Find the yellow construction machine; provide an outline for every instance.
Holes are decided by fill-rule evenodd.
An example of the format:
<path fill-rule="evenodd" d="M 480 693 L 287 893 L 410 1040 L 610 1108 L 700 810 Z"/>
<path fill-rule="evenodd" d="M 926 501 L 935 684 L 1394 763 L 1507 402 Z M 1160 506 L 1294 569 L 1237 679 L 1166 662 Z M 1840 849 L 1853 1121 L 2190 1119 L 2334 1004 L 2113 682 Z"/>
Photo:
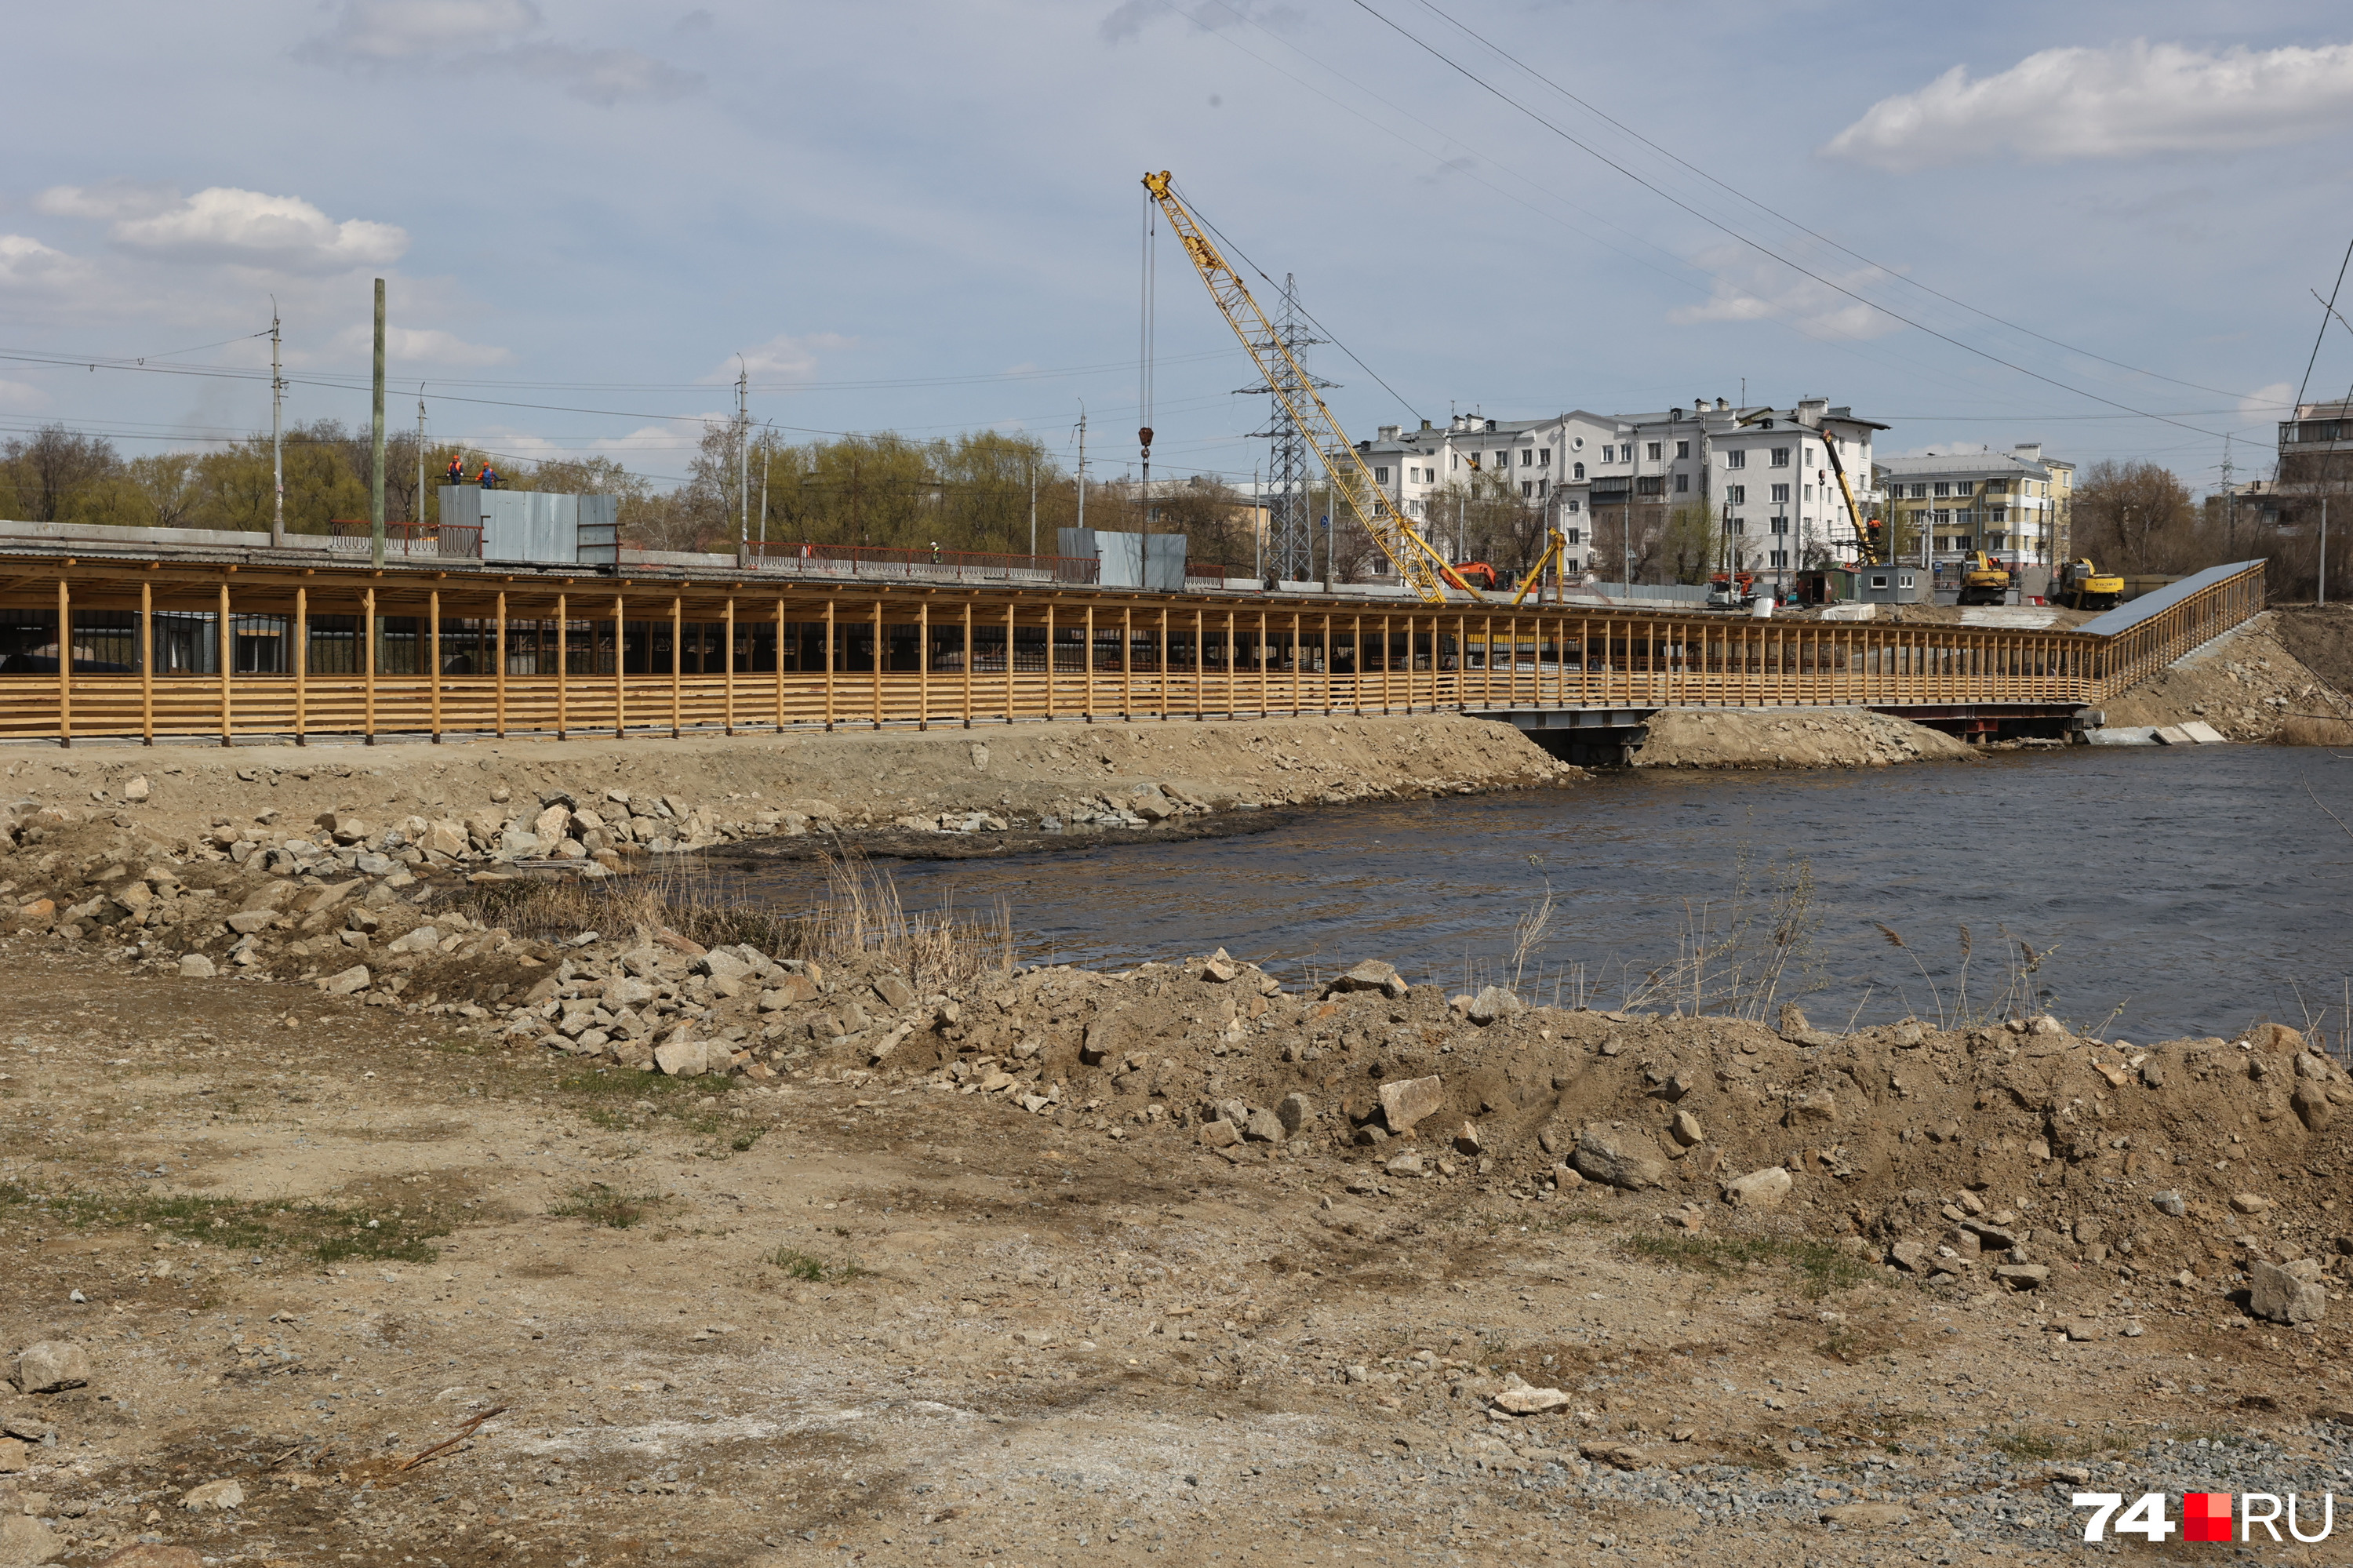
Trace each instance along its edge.
<path fill-rule="evenodd" d="M 2121 576 L 2098 573 L 2089 558 L 2062 564 L 2050 597 L 2057 603 L 2071 609 L 2088 610 L 2113 609 L 2121 602 L 2125 585 Z"/>
<path fill-rule="evenodd" d="M 1963 606 L 2005 604 L 2011 586 L 2011 574 L 1998 560 L 1981 550 L 1966 554 L 1961 564 L 1961 585 L 1955 602 Z"/>

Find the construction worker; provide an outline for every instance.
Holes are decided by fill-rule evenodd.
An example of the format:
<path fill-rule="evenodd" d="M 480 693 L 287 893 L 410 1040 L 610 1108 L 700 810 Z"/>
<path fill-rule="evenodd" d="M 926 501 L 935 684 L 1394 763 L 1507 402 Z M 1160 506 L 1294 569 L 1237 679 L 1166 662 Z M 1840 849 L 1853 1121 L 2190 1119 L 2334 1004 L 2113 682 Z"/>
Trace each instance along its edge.
<path fill-rule="evenodd" d="M 479 482 L 480 489 L 487 491 L 498 489 L 499 477 L 494 468 L 485 459 L 479 474 Z"/>
<path fill-rule="evenodd" d="M 452 486 L 462 485 L 465 481 L 462 459 L 461 455 L 453 455 L 448 466 L 446 477 L 447 483 Z"/>

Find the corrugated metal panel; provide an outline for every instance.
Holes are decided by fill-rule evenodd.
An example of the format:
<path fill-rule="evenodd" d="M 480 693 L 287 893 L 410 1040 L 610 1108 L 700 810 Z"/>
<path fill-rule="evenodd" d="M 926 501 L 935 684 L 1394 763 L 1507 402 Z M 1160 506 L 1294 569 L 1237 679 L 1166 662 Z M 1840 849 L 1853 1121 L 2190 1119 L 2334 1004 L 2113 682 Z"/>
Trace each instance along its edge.
<path fill-rule="evenodd" d="M 2212 567 L 2107 611 L 2075 628 L 2082 633 L 2104 636 L 2116 636 L 2190 598 L 2201 590 L 2253 567 L 2258 562 L 2245 561 Z"/>
<path fill-rule="evenodd" d="M 617 530 L 617 496 L 610 494 L 588 494 L 576 497 L 575 550 L 578 565 L 618 566 L 619 544 Z"/>

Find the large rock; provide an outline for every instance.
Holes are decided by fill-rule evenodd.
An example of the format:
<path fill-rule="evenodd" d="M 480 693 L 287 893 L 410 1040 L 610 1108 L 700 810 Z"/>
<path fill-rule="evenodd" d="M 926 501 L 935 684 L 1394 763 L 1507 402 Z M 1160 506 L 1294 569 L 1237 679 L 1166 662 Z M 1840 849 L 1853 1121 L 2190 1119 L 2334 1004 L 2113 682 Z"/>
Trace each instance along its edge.
<path fill-rule="evenodd" d="M 1467 1015 L 1472 1023 L 1483 1026 L 1514 1016 L 1525 1010 L 1525 1004 L 1513 991 L 1501 986 L 1489 985 L 1482 988 L 1472 1000 L 1467 1011 Z"/>
<path fill-rule="evenodd" d="M 1382 960 L 1366 960 L 1356 965 L 1330 982 L 1325 989 L 1326 995 L 1366 991 L 1377 991 L 1393 999 L 1401 999 L 1408 994 L 1409 987 L 1393 966 Z"/>
<path fill-rule="evenodd" d="M 220 1478 L 189 1489 L 182 1497 L 181 1507 L 191 1511 L 228 1511 L 241 1507 L 245 1499 L 245 1493 L 240 1482 L 233 1478 Z"/>
<path fill-rule="evenodd" d="M 918 999 L 916 991 L 905 980 L 895 974 L 885 973 L 876 977 L 871 982 L 872 988 L 883 1004 L 894 1010 L 902 1010 L 913 1006 Z"/>
<path fill-rule="evenodd" d="M 2299 1077 L 2291 1097 L 2291 1105 L 2307 1129 L 2316 1132 L 2326 1128 L 2334 1118 L 2337 1108 L 2328 1097 L 2324 1085 L 2316 1079 Z M 2309 1058 L 2300 1055 L 2297 1059 L 2299 1066 Z"/>
<path fill-rule="evenodd" d="M 470 850 L 470 838 L 466 829 L 459 823 L 447 820 L 439 820 L 429 825 L 419 845 L 428 855 L 436 855 L 454 860 L 464 857 Z"/>
<path fill-rule="evenodd" d="M 19 1354 L 16 1377 L 17 1387 L 24 1393 L 47 1393 L 87 1385 L 92 1373 L 88 1353 L 78 1344 L 62 1340 L 40 1340 L 26 1346 Z"/>
<path fill-rule="evenodd" d="M 1275 1108 L 1276 1114 L 1286 1133 L 1294 1135 L 1314 1119 L 1313 1104 L 1303 1093 L 1294 1092 L 1284 1097 Z"/>
<path fill-rule="evenodd" d="M 322 979 L 317 983 L 322 991 L 332 995 L 348 995 L 365 990 L 370 982 L 370 971 L 365 965 L 355 965 L 346 969 Z"/>
<path fill-rule="evenodd" d="M 178 973 L 184 978 L 214 978 L 216 973 L 216 966 L 210 958 L 201 952 L 192 952 L 183 956 L 178 966 Z"/>
<path fill-rule="evenodd" d="M 0 1516 L 0 1568 L 33 1568 L 57 1561 L 70 1543 L 51 1531 L 41 1520 L 20 1515 Z"/>
<path fill-rule="evenodd" d="M 2286 1324 L 2316 1323 L 2325 1319 L 2327 1294 L 2319 1280 L 2319 1265 L 2315 1260 L 2303 1260 L 2284 1266 L 2257 1261 L 2251 1271 L 2250 1310 L 2258 1318 Z"/>
<path fill-rule="evenodd" d="M 1599 1123 L 1581 1128 L 1570 1163 L 1583 1177 L 1628 1191 L 1662 1187 L 1667 1181 L 1667 1169 L 1651 1137 L 1638 1130 L 1619 1131 Z"/>
<path fill-rule="evenodd" d="M 715 1046 L 712 1042 L 673 1039 L 655 1048 L 654 1060 L 660 1072 L 672 1076 L 690 1077 L 722 1069 L 732 1055 L 723 1046 Z M 721 1063 L 715 1067 L 712 1057 L 714 1051 L 720 1054 Z"/>
<path fill-rule="evenodd" d="M 1243 1137 L 1250 1141 L 1280 1143 L 1285 1139 L 1286 1130 L 1281 1119 L 1274 1111 L 1264 1108 L 1254 1108 L 1250 1110 L 1242 1125 Z"/>
<path fill-rule="evenodd" d="M 1418 1122 L 1440 1109 L 1444 1100 L 1442 1078 L 1436 1075 L 1407 1080 L 1393 1080 L 1380 1086 L 1378 1093 L 1386 1125 L 1392 1134 L 1402 1134 L 1411 1129 Z"/>
<path fill-rule="evenodd" d="M 1793 1178 L 1786 1168 L 1777 1166 L 1762 1169 L 1728 1181 L 1723 1184 L 1723 1196 L 1727 1202 L 1738 1207 L 1769 1210 L 1777 1207 L 1789 1195 L 1794 1184 Z"/>
<path fill-rule="evenodd" d="M 1532 1415 L 1564 1408 L 1574 1403 L 1572 1396 L 1556 1388 L 1541 1388 L 1522 1384 L 1503 1389 L 1491 1396 L 1491 1404 L 1496 1408 L 1515 1415 Z"/>

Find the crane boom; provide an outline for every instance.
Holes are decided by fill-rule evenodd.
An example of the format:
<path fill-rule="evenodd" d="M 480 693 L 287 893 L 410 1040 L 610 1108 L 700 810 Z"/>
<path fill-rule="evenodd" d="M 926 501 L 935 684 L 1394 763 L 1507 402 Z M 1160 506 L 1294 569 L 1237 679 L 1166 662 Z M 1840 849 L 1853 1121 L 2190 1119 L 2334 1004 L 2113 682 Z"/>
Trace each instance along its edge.
<path fill-rule="evenodd" d="M 1360 524 L 1426 603 L 1444 604 L 1449 562 L 1409 524 L 1366 463 L 1239 275 L 1208 238 L 1198 221 L 1174 191 L 1168 171 L 1145 175 L 1143 184 L 1163 211 L 1217 305 L 1292 422 L 1316 450 L 1335 492 L 1341 495 Z M 1483 598 L 1466 584 L 1462 585 L 1474 599 Z"/>

